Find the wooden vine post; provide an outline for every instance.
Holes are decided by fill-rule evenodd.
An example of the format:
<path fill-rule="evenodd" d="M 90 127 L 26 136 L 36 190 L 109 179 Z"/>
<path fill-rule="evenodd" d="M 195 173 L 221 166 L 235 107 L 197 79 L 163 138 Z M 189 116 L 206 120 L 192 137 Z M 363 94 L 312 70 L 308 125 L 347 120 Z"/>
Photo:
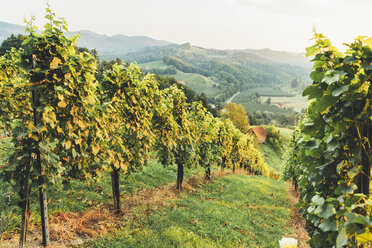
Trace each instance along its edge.
<path fill-rule="evenodd" d="M 370 192 L 371 170 L 371 166 L 372 158 L 371 160 L 372 152 L 371 148 L 372 132 L 371 127 L 372 123 L 370 121 L 366 121 L 361 124 L 360 127 L 357 132 L 360 140 L 361 160 L 362 169 L 358 176 L 356 178 L 356 182 L 358 189 L 357 191 L 367 196 L 368 199 Z"/>
<path fill-rule="evenodd" d="M 41 156 L 39 146 L 42 137 L 39 134 L 35 145 L 36 163 L 36 167 L 39 174 L 38 178 L 39 194 L 40 213 L 42 228 L 42 242 L 43 246 L 48 246 L 50 242 L 49 231 L 48 215 L 47 198 L 47 194 L 46 190 L 47 188 L 44 177 L 45 177 L 45 170 L 43 167 L 41 160 Z M 34 126 L 37 127 L 39 123 L 40 115 L 37 110 L 40 106 L 40 95 L 37 88 L 39 82 L 33 82 L 32 97 L 33 116 Z M 36 58 L 34 59 L 34 66 L 36 62 Z"/>
<path fill-rule="evenodd" d="M 24 194 L 21 200 L 22 214 L 21 230 L 19 247 L 23 248 L 26 241 L 26 236 L 28 228 L 29 219 L 30 213 L 29 207 L 30 203 L 29 199 L 30 185 L 29 183 L 30 177 L 31 162 L 29 158 L 26 162 L 27 163 L 23 189 Z"/>

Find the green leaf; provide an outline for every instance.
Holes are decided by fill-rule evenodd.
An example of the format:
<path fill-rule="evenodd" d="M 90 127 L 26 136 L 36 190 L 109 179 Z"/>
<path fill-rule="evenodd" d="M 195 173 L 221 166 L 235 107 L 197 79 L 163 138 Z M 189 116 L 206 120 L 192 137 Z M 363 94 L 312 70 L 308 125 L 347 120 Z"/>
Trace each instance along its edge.
<path fill-rule="evenodd" d="M 323 95 L 314 105 L 314 111 L 318 112 L 322 112 L 332 106 L 333 106 L 333 104 L 337 102 L 338 98 L 330 95 Z"/>
<path fill-rule="evenodd" d="M 360 165 L 360 166 L 353 167 L 347 174 L 350 179 L 354 178 L 357 175 L 362 171 L 363 167 L 363 166 Z"/>
<path fill-rule="evenodd" d="M 306 95 L 310 96 L 307 98 L 311 99 L 316 98 L 322 95 L 323 91 L 319 88 L 313 85 L 312 85 L 308 87 L 303 91 L 302 96 L 308 96 Z"/>
<path fill-rule="evenodd" d="M 332 91 L 332 96 L 336 96 L 335 97 L 340 95 L 345 92 L 348 91 L 349 88 L 348 85 L 343 85 L 343 86 Z"/>
<path fill-rule="evenodd" d="M 310 78 L 315 82 L 322 82 L 324 76 L 324 72 L 316 70 L 312 72 L 311 71 Z"/>
<path fill-rule="evenodd" d="M 319 52 L 320 51 L 317 44 L 314 45 L 310 47 L 307 47 L 306 50 L 306 54 L 305 56 L 307 57 L 312 56 Z"/>
<path fill-rule="evenodd" d="M 325 206 L 320 206 L 316 209 L 314 213 L 325 219 L 327 219 L 332 216 L 336 214 L 336 211 L 332 204 L 329 204 Z"/>
<path fill-rule="evenodd" d="M 315 205 L 323 205 L 325 201 L 325 199 L 319 195 L 315 195 L 311 200 Z"/>
<path fill-rule="evenodd" d="M 358 187 L 354 184 L 350 184 L 352 185 L 348 186 L 344 183 L 341 184 L 336 188 L 335 193 L 338 194 L 349 194 L 354 192 L 357 188 Z"/>
<path fill-rule="evenodd" d="M 79 155 L 73 147 L 72 149 L 72 154 L 73 158 L 75 158 Z"/>
<path fill-rule="evenodd" d="M 334 82 L 339 81 L 341 76 L 346 75 L 346 73 L 342 71 L 338 71 L 330 70 L 326 72 L 322 81 L 323 82 L 328 83 L 326 84 L 330 84 Z"/>
<path fill-rule="evenodd" d="M 331 221 L 328 219 L 325 220 L 318 226 L 321 230 L 325 232 L 330 231 L 337 231 L 337 225 L 336 221 Z"/>
<path fill-rule="evenodd" d="M 372 220 L 369 218 L 365 216 L 359 215 L 358 215 L 353 219 L 353 223 L 356 223 L 368 226 L 372 226 Z"/>
<path fill-rule="evenodd" d="M 345 245 L 347 245 L 348 241 L 347 243 L 346 230 L 345 228 L 342 228 L 340 232 L 338 234 L 336 241 L 336 248 L 341 248 Z"/>
<path fill-rule="evenodd" d="M 369 38 L 364 40 L 364 43 L 372 49 L 372 37 Z"/>

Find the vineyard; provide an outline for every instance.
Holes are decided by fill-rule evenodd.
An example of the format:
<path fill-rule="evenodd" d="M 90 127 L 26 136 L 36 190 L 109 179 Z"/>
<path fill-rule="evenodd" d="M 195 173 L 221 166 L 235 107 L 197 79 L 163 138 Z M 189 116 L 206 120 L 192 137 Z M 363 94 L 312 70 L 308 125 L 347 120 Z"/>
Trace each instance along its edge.
<path fill-rule="evenodd" d="M 372 247 L 372 187 L 371 183 L 372 135 L 371 81 L 372 73 L 372 38 L 358 37 L 345 53 L 340 53 L 323 34 L 314 33 L 315 45 L 307 48 L 307 56 L 313 56 L 313 71 L 310 76 L 314 83 L 302 92 L 309 100 L 309 105 L 287 143 L 275 127 L 268 126 L 266 143 L 258 144 L 257 139 L 248 132 L 249 123 L 245 113 L 240 129 L 228 115 L 228 106 L 221 118 L 213 116 L 200 101 L 188 101 L 183 90 L 176 86 L 160 87 L 161 78 L 151 73 L 145 73 L 134 63 L 107 63 L 102 75 L 96 56 L 76 46 L 78 35 L 66 38 L 67 24 L 63 18 L 59 18 L 47 7 L 46 22 L 43 31 L 38 31 L 32 18 L 27 24 L 27 35 L 20 48 L 13 48 L 0 58 L 0 247 L 34 247 L 39 245 L 55 247 L 277 247 L 279 239 L 289 236 L 300 237 L 299 247 L 307 247 L 306 240 L 313 248 Z M 295 192 L 290 190 L 281 178 L 292 182 Z M 168 57 L 166 62 L 181 63 L 177 58 Z M 305 232 L 297 210 L 306 222 Z M 281 167 L 282 152 L 285 158 L 285 170 Z M 299 209 L 294 205 L 299 194 Z"/>
<path fill-rule="evenodd" d="M 2 141 L 6 143 L 5 158 L 0 166 L 2 184 L 9 188 L 4 209 L 15 203 L 21 208 L 22 219 L 20 227 L 20 248 L 25 246 L 30 219 L 35 218 L 34 210 L 31 204 L 39 197 L 38 214 L 41 220 L 42 242 L 45 247 L 51 242 L 48 214 L 48 193 L 54 188 L 62 187 L 68 189 L 76 181 L 99 181 L 107 174 L 111 175 L 112 198 L 115 213 L 120 215 L 123 209 L 120 189 L 123 175 L 129 175 L 146 167 L 153 158 L 157 158 L 165 167 L 176 166 L 177 176 L 176 187 L 181 190 L 185 172 L 192 167 L 201 167 L 205 172 L 205 179 L 211 179 L 211 165 L 220 166 L 221 171 L 230 168 L 234 171 L 240 168 L 251 174 L 277 177 L 273 170 L 264 163 L 259 151 L 255 148 L 252 137 L 239 131 L 230 120 L 214 118 L 199 102 L 187 103 L 184 93 L 174 86 L 160 91 L 153 74 L 143 74 L 137 65 L 115 64 L 105 72 L 102 81 L 95 78 L 97 62 L 91 54 L 79 51 L 75 44 L 77 36 L 68 38 L 64 36 L 67 26 L 65 20 L 56 18 L 51 10 L 47 8 L 46 23 L 42 32 L 36 32 L 37 28 L 30 21 L 26 30 L 29 34 L 22 44 L 24 48 L 12 50 L 0 58 L 0 112 L 3 136 Z M 1 227 L 10 220 L 4 219 Z"/>

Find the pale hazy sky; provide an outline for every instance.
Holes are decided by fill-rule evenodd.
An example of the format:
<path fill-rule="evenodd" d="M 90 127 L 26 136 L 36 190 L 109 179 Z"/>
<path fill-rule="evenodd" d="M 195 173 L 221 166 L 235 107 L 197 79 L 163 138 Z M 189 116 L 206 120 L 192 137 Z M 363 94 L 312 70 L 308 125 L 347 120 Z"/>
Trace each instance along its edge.
<path fill-rule="evenodd" d="M 66 18 L 70 32 L 84 29 L 103 34 L 143 35 L 180 44 L 187 42 L 191 44 L 208 48 L 227 49 L 241 49 L 248 48 L 259 49 L 266 48 L 296 52 L 305 52 L 305 48 L 313 43 L 309 40 L 312 36 L 313 25 L 320 32 L 329 37 L 334 44 L 341 48 L 344 42 L 349 43 L 359 35 L 372 36 L 372 0 L 48 0 L 57 16 Z M 23 25 L 23 19 L 33 15 L 37 17 L 39 26 L 43 25 L 46 5 L 46 0 L 1 0 L 0 9 L 0 21 Z"/>

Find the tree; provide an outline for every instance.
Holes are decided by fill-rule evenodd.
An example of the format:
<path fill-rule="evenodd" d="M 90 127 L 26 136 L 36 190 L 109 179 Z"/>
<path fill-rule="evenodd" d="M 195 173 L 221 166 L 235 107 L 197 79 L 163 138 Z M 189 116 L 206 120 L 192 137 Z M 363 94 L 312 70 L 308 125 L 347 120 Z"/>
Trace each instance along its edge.
<path fill-rule="evenodd" d="M 236 103 L 229 103 L 224 109 L 221 113 L 222 117 L 224 118 L 228 118 L 231 120 L 235 127 L 239 129 L 242 133 L 247 133 L 250 127 L 250 126 L 247 114 L 244 108 L 241 104 L 237 105 Z"/>
<path fill-rule="evenodd" d="M 22 43 L 26 38 L 26 36 L 19 34 L 17 36 L 13 34 L 12 35 L 3 41 L 0 47 L 0 56 L 2 56 L 6 53 L 11 51 L 12 48 L 15 48 L 16 50 L 22 47 Z"/>
<path fill-rule="evenodd" d="M 297 78 L 295 80 L 294 78 L 291 82 L 291 88 L 297 88 L 298 87 L 300 82 L 299 81 Z"/>
<path fill-rule="evenodd" d="M 265 103 L 265 104 L 270 105 L 271 103 L 271 97 L 268 97 Z"/>

